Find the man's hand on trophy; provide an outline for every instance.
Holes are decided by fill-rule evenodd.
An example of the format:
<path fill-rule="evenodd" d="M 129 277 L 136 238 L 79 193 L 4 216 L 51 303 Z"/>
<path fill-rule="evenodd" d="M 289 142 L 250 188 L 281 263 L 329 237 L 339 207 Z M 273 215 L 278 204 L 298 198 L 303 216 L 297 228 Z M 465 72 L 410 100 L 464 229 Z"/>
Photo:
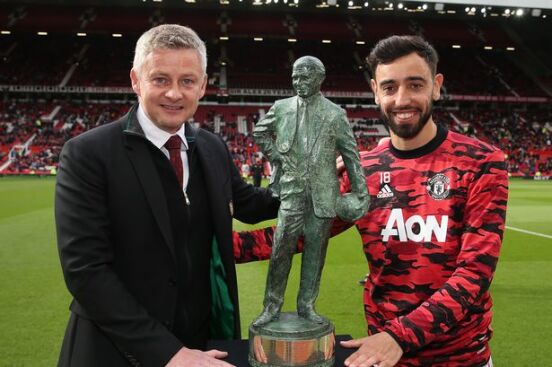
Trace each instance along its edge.
<path fill-rule="evenodd" d="M 345 169 L 345 165 L 343 159 L 341 155 L 339 155 L 336 160 L 336 171 L 339 176 Z"/>
<path fill-rule="evenodd" d="M 383 367 L 392 367 L 396 365 L 400 359 L 403 353 L 402 349 L 394 339 L 387 332 L 382 332 L 363 338 L 340 342 L 342 347 L 349 348 L 357 348 L 359 349 L 345 360 L 345 366 L 352 367 L 370 367 L 374 366 Z"/>
<path fill-rule="evenodd" d="M 213 349 L 205 352 L 198 350 L 182 347 L 171 359 L 165 367 L 185 367 L 189 366 L 222 367 L 234 367 L 234 366 L 219 359 L 227 357 L 228 353 L 226 352 Z"/>
<path fill-rule="evenodd" d="M 254 353 L 256 361 L 264 363 L 268 363 L 268 359 L 262 345 L 262 341 L 260 336 L 254 336 L 253 341 L 253 345 Z"/>

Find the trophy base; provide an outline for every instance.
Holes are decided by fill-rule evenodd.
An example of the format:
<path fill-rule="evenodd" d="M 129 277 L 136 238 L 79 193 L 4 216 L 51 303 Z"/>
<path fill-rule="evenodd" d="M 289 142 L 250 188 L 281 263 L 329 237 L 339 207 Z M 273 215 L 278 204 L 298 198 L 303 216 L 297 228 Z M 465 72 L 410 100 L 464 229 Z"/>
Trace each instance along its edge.
<path fill-rule="evenodd" d="M 281 313 L 278 319 L 260 327 L 249 326 L 249 352 L 248 356 L 249 364 L 254 367 L 331 367 L 334 363 L 335 329 L 333 324 L 328 320 L 321 324 L 310 321 L 300 317 L 295 313 Z"/>

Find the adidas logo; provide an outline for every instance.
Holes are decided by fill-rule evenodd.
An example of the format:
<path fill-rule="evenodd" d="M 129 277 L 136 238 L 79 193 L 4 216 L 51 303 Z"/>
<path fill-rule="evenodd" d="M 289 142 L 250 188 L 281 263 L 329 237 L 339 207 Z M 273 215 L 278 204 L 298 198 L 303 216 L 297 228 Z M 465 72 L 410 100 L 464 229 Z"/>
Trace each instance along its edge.
<path fill-rule="evenodd" d="M 380 190 L 377 195 L 377 198 L 386 198 L 393 197 L 394 195 L 388 184 L 385 184 Z"/>

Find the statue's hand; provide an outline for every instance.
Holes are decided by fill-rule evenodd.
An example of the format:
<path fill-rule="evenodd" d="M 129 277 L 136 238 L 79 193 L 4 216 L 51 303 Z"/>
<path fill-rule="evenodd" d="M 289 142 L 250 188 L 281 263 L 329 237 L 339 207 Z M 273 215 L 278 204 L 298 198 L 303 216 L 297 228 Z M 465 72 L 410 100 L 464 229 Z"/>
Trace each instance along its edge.
<path fill-rule="evenodd" d="M 289 157 L 290 156 L 281 154 L 277 151 L 273 151 L 271 157 L 271 163 L 278 163 L 281 167 L 285 165 L 286 166 L 288 166 L 288 163 Z"/>
<path fill-rule="evenodd" d="M 336 211 L 338 216 L 343 220 L 347 222 L 354 222 L 364 216 L 368 209 L 369 201 L 369 196 L 364 193 L 353 193 L 355 192 L 345 194 L 339 197 L 337 201 Z"/>

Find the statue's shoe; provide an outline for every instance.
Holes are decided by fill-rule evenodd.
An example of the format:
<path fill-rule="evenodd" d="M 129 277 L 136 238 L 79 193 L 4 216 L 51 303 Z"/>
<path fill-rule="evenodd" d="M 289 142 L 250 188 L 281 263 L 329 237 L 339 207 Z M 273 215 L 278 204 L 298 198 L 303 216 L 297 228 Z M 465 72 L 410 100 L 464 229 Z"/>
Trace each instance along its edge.
<path fill-rule="evenodd" d="M 318 314 L 313 310 L 315 309 L 310 309 L 306 310 L 298 311 L 298 315 L 303 318 L 315 323 L 322 324 L 328 321 L 322 316 Z"/>
<path fill-rule="evenodd" d="M 253 321 L 252 325 L 256 327 L 262 326 L 267 324 L 272 321 L 278 318 L 279 314 L 279 311 L 270 307 L 266 307 L 263 311 L 260 316 L 259 316 Z"/>

